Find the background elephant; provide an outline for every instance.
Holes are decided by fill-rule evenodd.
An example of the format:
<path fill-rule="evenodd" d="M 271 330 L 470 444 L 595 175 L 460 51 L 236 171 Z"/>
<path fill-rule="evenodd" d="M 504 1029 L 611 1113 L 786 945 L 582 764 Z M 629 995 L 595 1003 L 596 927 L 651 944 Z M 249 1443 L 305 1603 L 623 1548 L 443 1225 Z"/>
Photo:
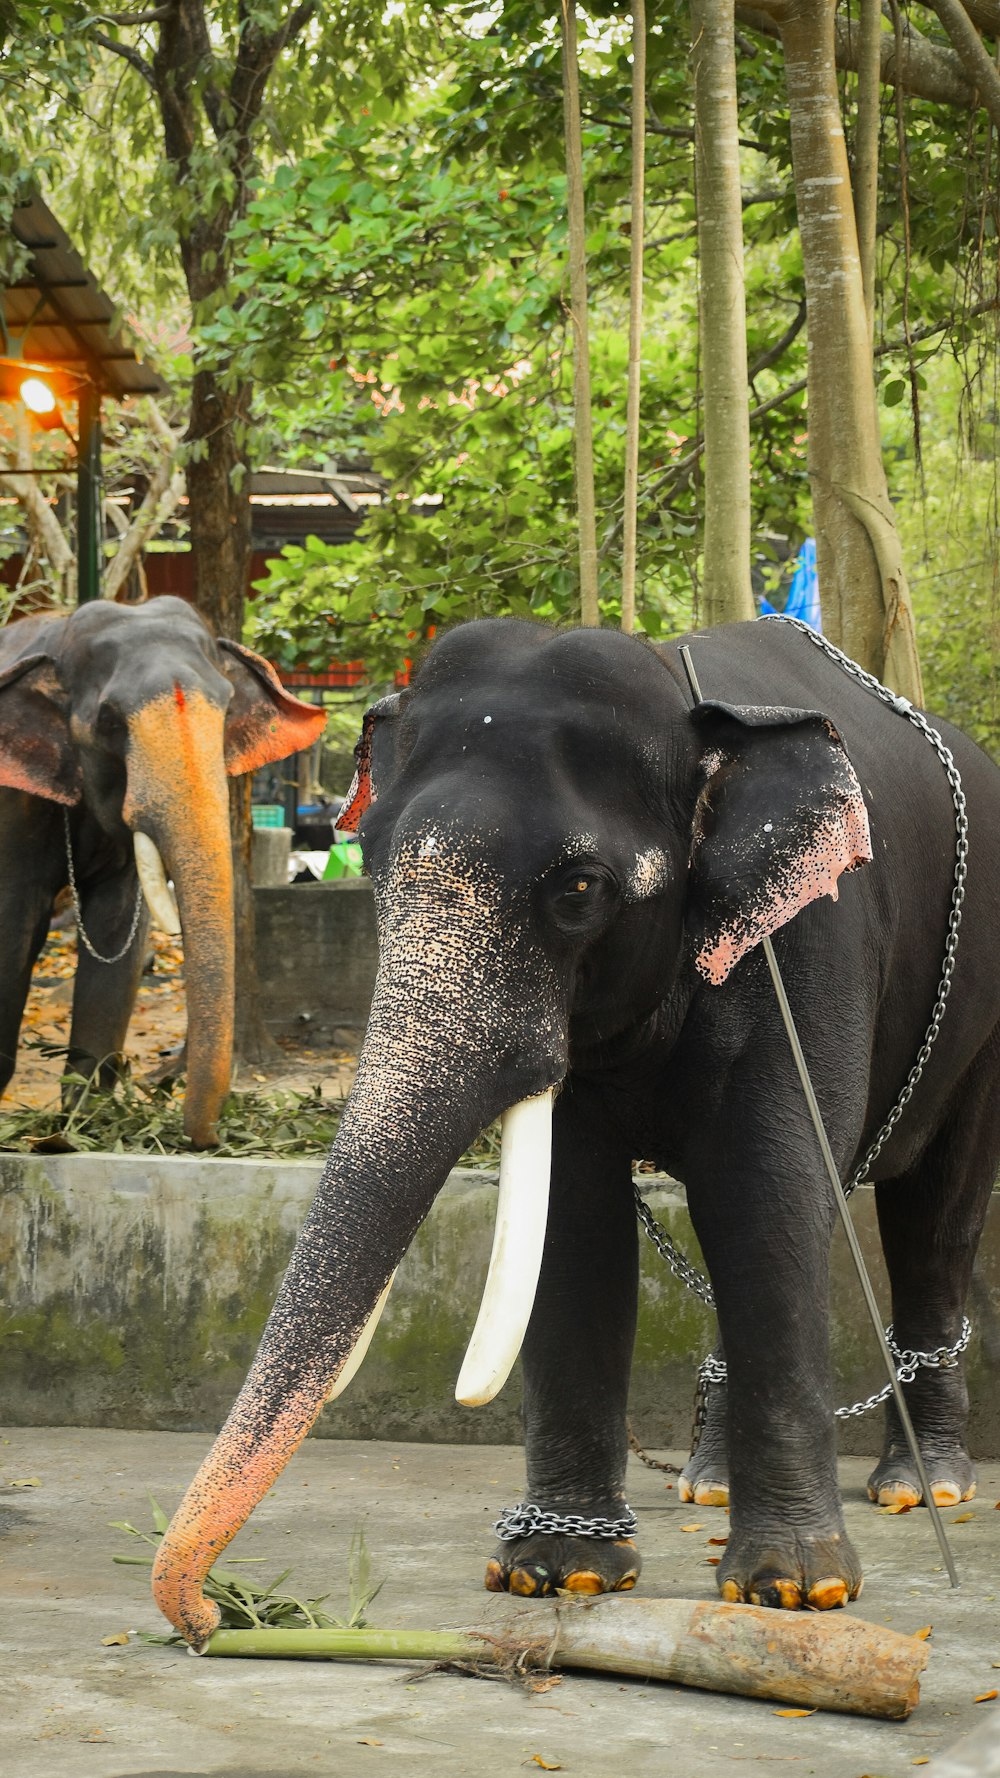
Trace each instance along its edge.
<path fill-rule="evenodd" d="M 0 631 L 0 908 L 0 1092 L 14 1073 L 19 1028 L 35 959 L 44 941 L 55 896 L 69 883 L 69 847 L 87 937 L 104 962 L 96 959 L 81 937 L 70 1033 L 70 1068 L 110 1080 L 124 1042 L 142 966 L 146 923 L 136 868 L 163 924 L 172 918 L 164 872 L 173 880 L 184 943 L 188 1018 L 185 1129 L 195 1146 L 212 1146 L 216 1119 L 230 1080 L 233 1020 L 234 946 L 231 849 L 226 775 L 237 775 L 311 744 L 325 724 L 324 712 L 286 695 L 270 665 L 235 642 L 214 639 L 198 612 L 178 598 L 164 597 L 136 607 L 94 602 L 67 615 L 28 617 Z"/>
<path fill-rule="evenodd" d="M 450 1169 L 481 1128 L 506 1111 L 497 1240 L 481 1316 L 457 1392 L 467 1402 L 488 1398 L 508 1372 L 530 1312 L 523 1349 L 528 1509 L 487 1567 L 487 1586 L 526 1593 L 630 1587 L 639 1569 L 624 1497 L 627 1392 L 638 1285 L 632 1160 L 648 1156 L 682 1181 L 713 1283 L 729 1372 L 724 1479 L 731 1493 L 730 1537 L 717 1574 L 724 1597 L 781 1606 L 842 1604 L 859 1591 L 862 1569 L 845 1533 L 837 1486 L 828 1353 L 828 1252 L 835 1210 L 758 941 L 771 932 L 839 1168 L 845 1178 L 894 1104 L 923 1040 L 939 988 L 955 873 L 957 820 L 948 778 L 927 738 L 792 625 L 772 621 L 711 631 L 690 640 L 706 703 L 695 709 L 677 653 L 616 634 L 491 621 L 459 628 L 436 645 L 412 688 L 368 713 L 347 826 L 358 819 L 380 921 L 380 970 L 356 1086 L 244 1388 L 161 1546 L 154 1577 L 161 1608 L 197 1644 L 214 1626 L 201 1579 L 363 1353 L 394 1269 Z M 873 1170 L 899 1344 L 922 1351 L 954 1344 L 1000 1146 L 1000 1096 L 995 1091 L 1000 1003 L 1000 772 L 972 743 L 944 725 L 966 785 L 969 857 L 962 928 L 941 1041 Z M 907 1395 L 934 1491 L 955 1499 L 972 1490 L 961 1365 L 919 1372 Z M 891 1411 L 874 1494 L 916 1489 L 910 1460 Z M 528 1117 L 528 1194 L 518 1199 L 519 1156 L 508 1152 Z M 545 1211 L 549 1090 L 553 1089 L 551 1194 Z"/>

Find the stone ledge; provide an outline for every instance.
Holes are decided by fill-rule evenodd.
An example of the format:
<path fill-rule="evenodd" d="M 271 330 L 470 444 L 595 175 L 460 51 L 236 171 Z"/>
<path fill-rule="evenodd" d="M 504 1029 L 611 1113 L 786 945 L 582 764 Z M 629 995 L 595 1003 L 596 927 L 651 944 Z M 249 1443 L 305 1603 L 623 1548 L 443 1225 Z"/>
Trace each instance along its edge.
<path fill-rule="evenodd" d="M 112 1155 L 0 1155 L 0 1420 L 10 1424 L 114 1426 L 139 1430 L 213 1430 L 220 1425 L 245 1375 L 290 1251 L 321 1173 L 321 1160 L 295 1161 Z M 487 1173 L 460 1170 L 451 1175 L 403 1264 L 369 1357 L 343 1398 L 323 1412 L 319 1436 L 494 1443 L 520 1438 L 520 1386 L 517 1371 L 496 1402 L 475 1411 L 454 1402 L 454 1386 L 475 1318 L 492 1239 L 496 1179 Z M 646 1241 L 641 1242 L 640 1308 L 630 1408 L 636 1436 L 649 1448 L 683 1444 L 688 1439 L 695 1368 L 714 1337 L 712 1313 L 678 1284 Z M 979 1456 L 1000 1455 L 1000 1409 L 989 1371 L 1000 1350 L 1000 1210 L 994 1197 L 970 1309 L 976 1325 L 969 1355 L 972 1448 Z M 838 1231 L 833 1257 L 833 1347 L 839 1401 L 865 1397 L 884 1381 L 846 1247 Z M 667 1180 L 648 1181 L 650 1205 L 685 1251 L 698 1258 L 682 1188 Z M 861 1188 L 854 1199 L 855 1216 L 880 1300 L 887 1301 L 871 1189 Z M 841 1427 L 841 1448 L 847 1452 L 871 1451 L 879 1441 L 877 1415 Z"/>

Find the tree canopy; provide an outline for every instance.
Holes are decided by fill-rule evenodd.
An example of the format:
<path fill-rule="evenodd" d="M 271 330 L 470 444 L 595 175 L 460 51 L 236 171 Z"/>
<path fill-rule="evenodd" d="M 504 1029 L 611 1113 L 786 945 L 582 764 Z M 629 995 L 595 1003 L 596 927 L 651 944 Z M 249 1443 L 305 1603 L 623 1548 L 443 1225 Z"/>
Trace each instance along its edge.
<path fill-rule="evenodd" d="M 172 0 L 148 10 L 98 16 L 81 3 L 18 7 L 2 73 L 5 126 L 0 198 L 26 170 L 38 175 L 108 286 L 151 329 L 183 319 L 186 343 L 173 367 L 188 413 L 188 463 L 216 447 L 207 397 L 224 406 L 231 445 L 219 472 L 235 490 L 252 462 L 372 464 L 387 492 L 348 548 L 308 541 L 285 551 L 251 599 L 248 634 L 286 665 L 360 656 L 383 678 L 435 627 L 478 613 L 511 611 L 571 622 L 579 610 L 559 8 L 543 3 L 323 8 Z M 984 52 L 999 42 L 996 0 L 891 6 L 877 33 L 874 358 L 886 475 L 909 565 L 930 697 L 949 695 L 957 617 L 977 644 L 962 654 L 960 710 L 986 740 L 994 739 L 995 493 L 998 179 L 996 94 L 962 28 L 961 12 Z M 639 471 L 637 627 L 656 637 L 702 616 L 704 398 L 690 20 L 684 7 L 648 6 L 645 288 Z M 807 318 L 788 91 L 778 50 L 784 7 L 736 7 L 735 58 L 746 291 L 752 564 L 756 591 L 776 591 L 813 521 L 808 462 Z M 625 6 L 593 4 L 578 15 L 601 617 L 616 623 L 620 600 L 630 227 L 631 15 Z M 831 1 L 840 105 L 855 182 L 863 159 L 861 0 Z M 170 119 L 181 69 L 185 116 Z"/>

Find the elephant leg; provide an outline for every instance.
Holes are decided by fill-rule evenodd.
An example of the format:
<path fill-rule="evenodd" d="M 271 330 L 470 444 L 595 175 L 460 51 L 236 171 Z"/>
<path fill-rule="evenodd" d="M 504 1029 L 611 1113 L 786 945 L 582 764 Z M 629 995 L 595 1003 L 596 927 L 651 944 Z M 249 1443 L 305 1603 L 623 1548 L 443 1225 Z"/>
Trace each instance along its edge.
<path fill-rule="evenodd" d="M 28 886 L 4 887 L 0 892 L 0 1037 L 0 1094 L 5 1090 L 15 1071 L 18 1037 L 34 964 L 47 936 L 53 896 L 46 884 L 33 883 Z"/>
<path fill-rule="evenodd" d="M 740 1121 L 738 1149 L 721 1134 L 704 1173 L 688 1179 L 688 1202 L 714 1287 L 727 1365 L 727 1436 L 730 1494 L 730 1537 L 717 1577 L 724 1599 L 787 1608 L 840 1606 L 860 1591 L 862 1569 L 845 1531 L 837 1479 L 835 1433 L 831 1402 L 827 1292 L 829 1251 L 835 1208 L 817 1169 L 817 1156 L 786 1134 L 779 1168 L 772 1139 L 767 1160 L 766 1131 L 751 1114 Z"/>
<path fill-rule="evenodd" d="M 552 1179 L 545 1247 L 537 1293 L 522 1352 L 528 1503 L 557 1515 L 616 1521 L 624 1514 L 627 1457 L 626 1406 L 636 1319 L 638 1264 L 636 1225 L 628 1145 L 607 1129 L 599 1095 L 585 1084 L 569 1082 L 557 1101 L 554 1115 Z M 630 1537 L 591 1537 L 544 1531 L 501 1543 L 487 1569 L 486 1588 L 529 1596 L 549 1593 L 558 1588 L 585 1593 L 630 1589 L 642 1564 Z"/>
<path fill-rule="evenodd" d="M 1000 1157 L 1000 1110 L 996 1097 L 996 1054 L 991 1051 L 951 1114 L 948 1125 L 909 1176 L 876 1186 L 878 1219 L 891 1286 L 894 1339 L 901 1349 L 931 1353 L 952 1347 L 960 1336 L 976 1251 Z M 966 1447 L 968 1400 L 962 1358 L 938 1367 L 921 1367 L 905 1389 L 907 1403 L 936 1504 L 948 1507 L 975 1495 L 975 1469 Z M 868 1482 L 869 1497 L 880 1504 L 919 1505 L 924 1497 L 894 1403 L 889 1398 L 882 1455 Z"/>
<path fill-rule="evenodd" d="M 131 866 L 87 885 L 80 899 L 86 936 L 102 957 L 117 958 L 114 962 L 98 962 L 80 936 L 67 1069 L 74 1075 L 89 1081 L 95 1076 L 102 1087 L 111 1087 L 121 1074 L 126 1034 L 142 971 L 148 928 L 148 913 L 142 907 L 138 927 L 123 957 L 116 956 L 127 942 L 135 912 L 138 886 L 135 870 Z M 80 1088 L 71 1086 L 66 1092 L 69 1099 L 79 1096 Z"/>
<path fill-rule="evenodd" d="M 694 1503 L 699 1506 L 727 1506 L 729 1502 L 729 1470 L 727 1440 L 727 1391 L 725 1382 L 704 1381 L 699 1374 L 696 1390 L 695 1428 L 691 1454 L 678 1480 L 678 1491 L 681 1501 Z M 724 1354 L 721 1343 L 717 1343 L 713 1357 L 724 1362 Z"/>

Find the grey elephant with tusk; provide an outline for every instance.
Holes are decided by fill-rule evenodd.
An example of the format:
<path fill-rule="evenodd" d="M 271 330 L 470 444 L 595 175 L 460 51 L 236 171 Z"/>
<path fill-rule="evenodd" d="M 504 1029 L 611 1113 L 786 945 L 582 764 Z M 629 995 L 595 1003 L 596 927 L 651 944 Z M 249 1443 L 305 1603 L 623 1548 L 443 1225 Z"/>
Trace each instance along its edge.
<path fill-rule="evenodd" d="M 641 1567 L 625 1492 L 627 1395 L 638 1295 L 632 1159 L 645 1155 L 682 1181 L 713 1285 L 729 1378 L 722 1436 L 701 1446 L 686 1486 L 730 1498 L 732 1524 L 717 1578 L 724 1597 L 782 1607 L 842 1605 L 861 1590 L 861 1564 L 845 1533 L 836 1477 L 827 1316 L 829 1245 L 836 1212 L 773 994 L 760 940 L 772 936 L 836 1158 L 846 1179 L 886 1120 L 921 1048 L 940 987 L 956 874 L 956 780 L 961 774 L 970 853 L 942 1038 L 925 1056 L 921 1080 L 871 1164 L 899 1343 L 929 1353 L 956 1343 L 979 1232 L 1000 1155 L 1000 954 L 1000 770 L 947 724 L 938 750 L 906 715 L 795 626 L 777 621 L 715 630 L 689 639 L 705 700 L 695 709 L 675 646 L 506 620 L 465 625 L 435 643 L 413 686 L 367 712 L 344 827 L 358 830 L 374 889 L 381 948 L 378 977 L 355 1087 L 243 1390 L 162 1541 L 153 1586 L 164 1613 L 200 1648 L 216 1622 L 203 1577 L 360 1360 L 401 1259 L 456 1159 L 491 1120 L 504 1116 L 497 1232 L 483 1306 L 458 1383 L 459 1399 L 475 1405 L 497 1392 L 522 1346 L 527 1478 L 526 1501 L 503 1515 L 485 1584 L 525 1595 L 631 1588 Z M 961 1363 L 920 1371 L 909 1388 L 913 1420 L 936 1499 L 964 1499 L 974 1490 Z M 890 1406 L 872 1498 L 920 1500 L 906 1445 Z"/>
<path fill-rule="evenodd" d="M 324 728 L 324 712 L 288 696 L 270 665 L 237 643 L 215 639 L 197 611 L 179 599 L 163 597 L 135 607 L 96 602 L 67 615 L 41 614 L 0 629 L 0 1092 L 13 1076 L 20 1024 L 33 965 L 47 933 L 53 902 L 61 888 L 73 883 L 83 917 L 69 1047 L 73 1073 L 112 1081 L 122 1052 L 142 965 L 148 915 L 168 933 L 183 934 L 188 1017 L 185 1130 L 196 1147 L 215 1143 L 215 1123 L 230 1080 L 233 1024 L 234 950 L 232 871 L 227 779 L 309 745 Z"/>

